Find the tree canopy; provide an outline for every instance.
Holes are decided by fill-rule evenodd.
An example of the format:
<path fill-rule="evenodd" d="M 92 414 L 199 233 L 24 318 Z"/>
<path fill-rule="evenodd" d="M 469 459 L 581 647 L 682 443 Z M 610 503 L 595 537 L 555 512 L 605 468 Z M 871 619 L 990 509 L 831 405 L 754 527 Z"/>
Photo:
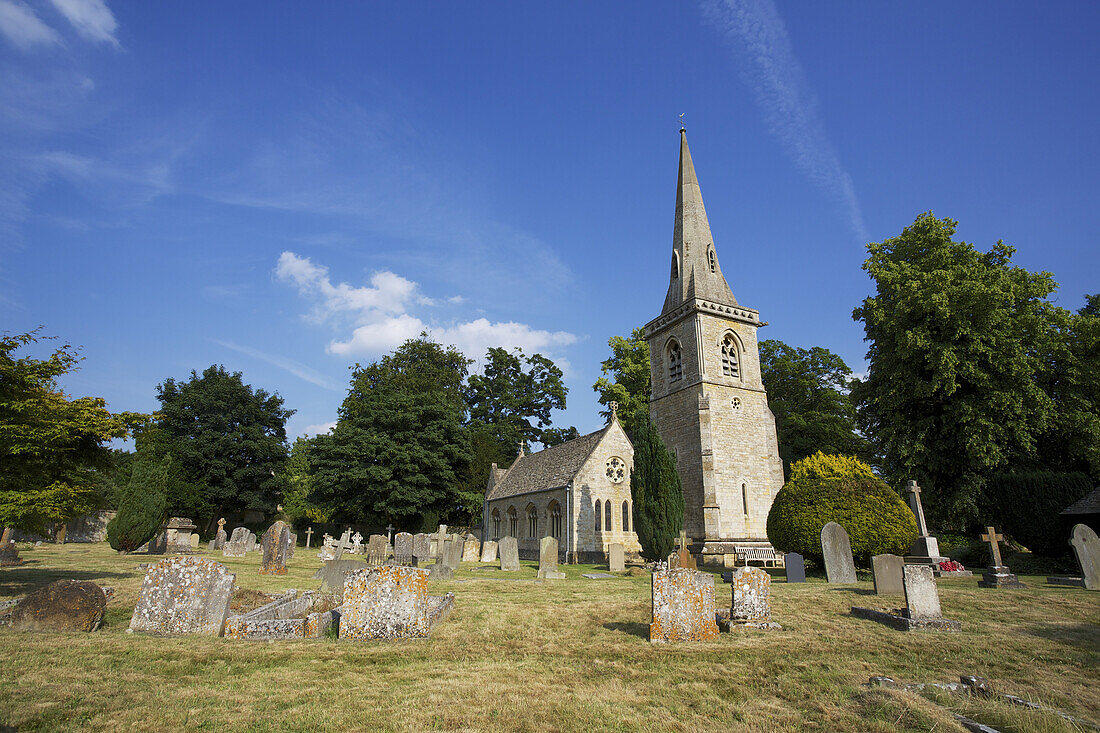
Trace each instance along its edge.
<path fill-rule="evenodd" d="M 599 395 L 599 402 L 607 408 L 600 413 L 608 421 L 611 416 L 610 402 L 616 402 L 621 423 L 628 434 L 632 436 L 635 428 L 634 417 L 641 407 L 648 412 L 651 393 L 651 377 L 648 344 L 644 337 L 644 329 L 638 328 L 632 331 L 630 337 L 612 336 L 608 342 L 613 354 L 601 363 L 602 375 L 592 387 Z"/>
<path fill-rule="evenodd" d="M 565 409 L 567 390 L 564 384 L 562 371 L 549 359 L 538 353 L 528 357 L 518 347 L 510 352 L 504 348 L 492 347 L 487 350 L 485 365 L 482 374 L 470 374 L 464 392 L 469 410 L 470 423 L 491 426 L 501 444 L 518 449 L 518 441 L 545 443 L 547 431 L 551 429 L 551 409 Z"/>

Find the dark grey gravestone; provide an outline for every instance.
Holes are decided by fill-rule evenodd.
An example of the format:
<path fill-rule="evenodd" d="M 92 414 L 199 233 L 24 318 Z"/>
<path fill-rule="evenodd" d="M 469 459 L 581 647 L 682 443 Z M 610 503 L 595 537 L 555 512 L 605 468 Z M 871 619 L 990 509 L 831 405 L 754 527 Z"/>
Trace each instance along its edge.
<path fill-rule="evenodd" d="M 857 580 L 853 557 L 848 534 L 840 525 L 834 522 L 828 522 L 821 531 L 821 542 L 828 583 L 855 583 Z"/>
<path fill-rule="evenodd" d="M 1078 524 L 1073 527 L 1070 542 L 1082 570 L 1084 587 L 1089 590 L 1100 590 L 1100 540 L 1097 535 L 1088 525 Z"/>
<path fill-rule="evenodd" d="M 942 612 L 938 592 L 932 568 L 926 565 L 904 565 L 903 570 L 903 577 L 904 591 L 909 620 L 931 619 L 942 619 Z"/>
<path fill-rule="evenodd" d="M 792 552 L 784 554 L 784 561 L 786 572 L 786 578 L 788 583 L 803 583 L 806 581 L 805 568 L 805 562 L 804 558 L 801 554 Z"/>
<path fill-rule="evenodd" d="M 520 570 L 520 566 L 518 554 L 518 543 L 516 537 L 506 536 L 500 540 L 499 545 L 500 569 L 503 571 L 516 571 Z"/>
<path fill-rule="evenodd" d="M 903 573 L 904 561 L 902 557 L 890 554 L 872 556 L 873 581 L 876 595 L 899 594 L 904 592 L 902 579 Z"/>
<path fill-rule="evenodd" d="M 327 560 L 321 571 L 321 579 L 320 592 L 342 595 L 345 579 L 351 573 L 366 569 L 368 565 L 363 561 L 354 559 Z"/>
<path fill-rule="evenodd" d="M 416 560 L 423 562 L 431 559 L 431 548 L 430 550 L 431 540 L 430 535 L 425 533 L 419 533 L 413 536 L 412 547 L 412 553 Z"/>

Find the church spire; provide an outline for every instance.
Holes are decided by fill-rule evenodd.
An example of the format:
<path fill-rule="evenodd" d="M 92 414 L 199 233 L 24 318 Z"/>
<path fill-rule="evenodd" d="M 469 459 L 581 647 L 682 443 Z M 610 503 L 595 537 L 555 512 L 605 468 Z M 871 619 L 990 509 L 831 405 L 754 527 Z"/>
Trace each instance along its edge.
<path fill-rule="evenodd" d="M 673 310 L 685 301 L 699 298 L 726 305 L 738 305 L 721 271 L 686 136 L 686 129 L 680 128 L 681 141 L 672 258 L 669 288 L 662 313 Z"/>

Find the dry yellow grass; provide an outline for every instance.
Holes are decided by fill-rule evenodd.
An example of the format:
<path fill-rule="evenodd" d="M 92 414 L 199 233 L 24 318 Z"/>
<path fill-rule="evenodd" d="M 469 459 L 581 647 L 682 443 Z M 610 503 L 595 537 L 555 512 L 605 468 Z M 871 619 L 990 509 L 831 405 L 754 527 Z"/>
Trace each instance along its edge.
<path fill-rule="evenodd" d="M 803 585 L 773 584 L 773 614 L 782 631 L 725 633 L 715 642 L 654 646 L 645 639 L 649 618 L 649 577 L 584 580 L 592 566 L 570 566 L 565 581 L 536 582 L 534 566 L 515 575 L 463 566 L 453 582 L 433 584 L 432 592 L 454 591 L 457 607 L 429 640 L 388 643 L 344 643 L 330 640 L 266 643 L 194 638 L 161 638 L 124 634 L 140 585 L 142 555 L 118 556 L 105 545 L 64 545 L 23 551 L 27 566 L 0 570 L 0 598 L 16 596 L 59 578 L 87 579 L 116 588 L 102 630 L 91 634 L 34 634 L 0 630 L 0 653 L 5 661 L 0 694 L 0 722 L 24 730 L 329 730 L 507 730 L 838 731 L 961 730 L 947 710 L 917 695 L 862 687 L 870 675 L 887 675 L 906 682 L 954 681 L 963 673 L 988 677 L 1000 689 L 1100 722 L 1100 594 L 1045 586 L 1041 578 L 1025 578 L 1028 590 L 978 590 L 975 579 L 951 579 L 939 583 L 945 613 L 963 623 L 962 634 L 901 633 L 848 615 L 850 605 L 890 605 L 871 594 L 870 583 L 835 588 L 815 580 Z M 287 576 L 259 576 L 258 557 L 216 558 L 237 572 L 237 585 L 263 591 L 315 588 L 316 554 L 300 548 Z M 1019 730 L 1074 730 L 1061 720 L 1005 711 L 995 702 L 970 703 L 944 699 L 971 717 L 989 716 Z M 718 602 L 728 603 L 729 586 L 718 581 Z"/>

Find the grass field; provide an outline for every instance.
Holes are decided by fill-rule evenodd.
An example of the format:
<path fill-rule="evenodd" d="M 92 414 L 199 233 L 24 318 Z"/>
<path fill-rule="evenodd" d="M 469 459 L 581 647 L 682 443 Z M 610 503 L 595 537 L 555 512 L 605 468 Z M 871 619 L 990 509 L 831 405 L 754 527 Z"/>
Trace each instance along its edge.
<path fill-rule="evenodd" d="M 1023 577 L 1027 590 L 979 590 L 975 578 L 942 580 L 939 586 L 945 615 L 962 621 L 962 634 L 900 632 L 848 615 L 850 605 L 901 605 L 900 597 L 875 598 L 869 582 L 837 588 L 814 578 L 805 584 L 784 584 L 781 571 L 772 587 L 773 619 L 784 626 L 780 631 L 740 631 L 703 644 L 651 645 L 648 641 L 650 578 L 583 579 L 594 566 L 568 566 L 566 581 L 537 581 L 531 563 L 515 575 L 464 564 L 453 582 L 432 584 L 431 593 L 455 592 L 456 608 L 428 640 L 368 643 L 334 641 L 250 642 L 188 637 L 162 638 L 125 634 L 143 575 L 137 564 L 158 558 L 117 555 L 105 545 L 72 544 L 23 550 L 26 566 L 0 569 L 0 599 L 14 597 L 61 578 L 85 579 L 116 588 L 102 630 L 88 634 L 21 633 L 0 629 L 0 723 L 22 730 L 516 730 L 831 731 L 962 730 L 944 707 L 911 693 L 863 687 L 870 675 L 887 675 L 903 682 L 946 682 L 971 673 L 990 678 L 996 688 L 1100 723 L 1100 593 L 1046 586 L 1043 578 Z M 1078 730 L 1055 716 L 1025 712 L 1002 703 L 940 695 L 939 702 L 1003 730 L 1040 731 Z M 285 577 L 259 576 L 259 556 L 216 558 L 237 573 L 237 586 L 267 591 L 316 588 L 317 553 L 300 548 Z M 729 586 L 718 580 L 717 604 L 729 604 Z"/>

